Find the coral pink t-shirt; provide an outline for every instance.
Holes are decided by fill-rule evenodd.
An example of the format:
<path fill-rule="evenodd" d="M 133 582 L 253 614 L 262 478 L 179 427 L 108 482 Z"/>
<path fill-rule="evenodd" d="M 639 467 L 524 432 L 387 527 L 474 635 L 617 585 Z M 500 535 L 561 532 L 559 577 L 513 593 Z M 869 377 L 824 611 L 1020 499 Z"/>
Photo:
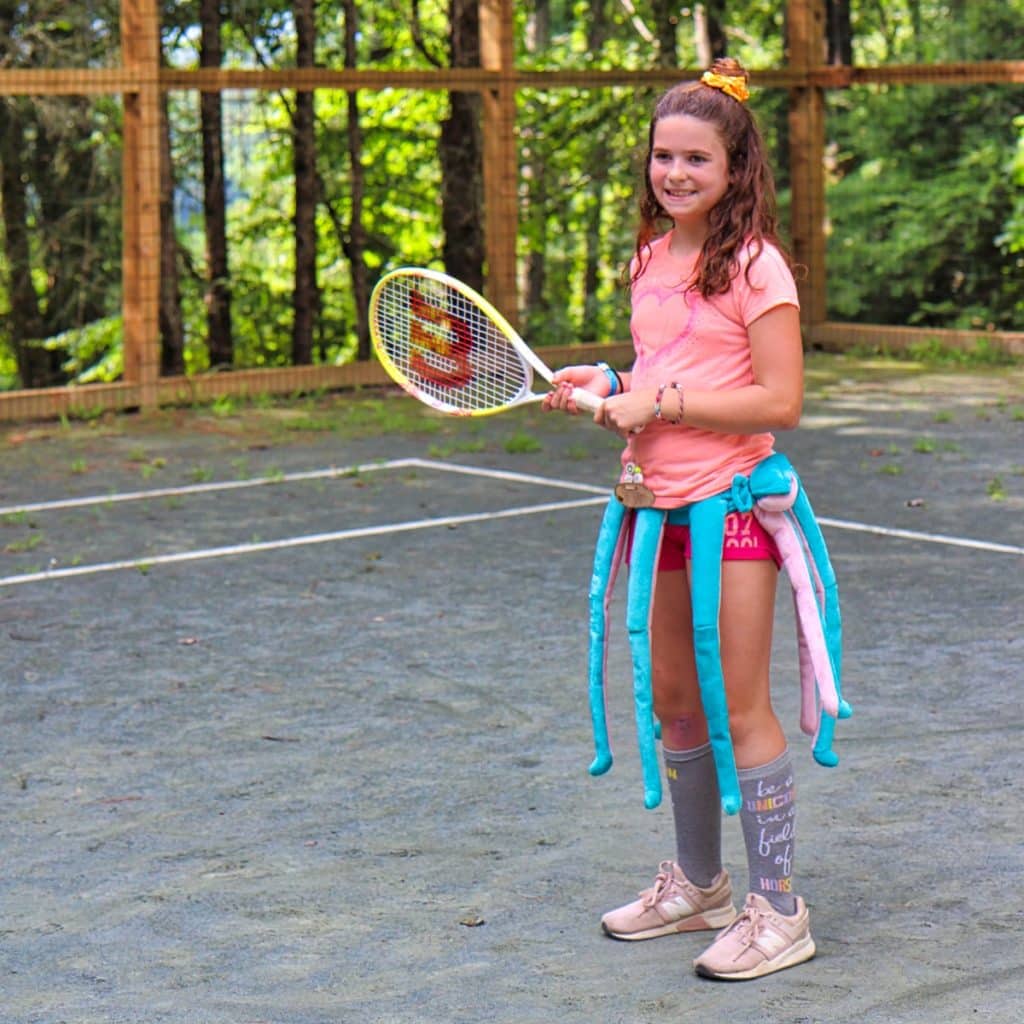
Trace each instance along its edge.
<path fill-rule="evenodd" d="M 671 231 L 651 243 L 651 256 L 642 275 L 632 286 L 631 332 L 636 353 L 630 388 L 655 388 L 675 382 L 683 389 L 731 391 L 754 383 L 747 327 L 766 312 L 781 305 L 799 306 L 795 281 L 780 251 L 768 242 L 753 263 L 746 249 L 728 292 L 706 300 L 695 290 L 685 290 L 695 265 L 670 254 Z M 734 474 L 747 474 L 773 450 L 773 434 L 726 434 L 654 420 L 641 433 L 632 435 L 622 457 L 622 480 L 639 479 L 655 493 L 655 507 L 673 508 L 720 493 L 731 485 Z"/>

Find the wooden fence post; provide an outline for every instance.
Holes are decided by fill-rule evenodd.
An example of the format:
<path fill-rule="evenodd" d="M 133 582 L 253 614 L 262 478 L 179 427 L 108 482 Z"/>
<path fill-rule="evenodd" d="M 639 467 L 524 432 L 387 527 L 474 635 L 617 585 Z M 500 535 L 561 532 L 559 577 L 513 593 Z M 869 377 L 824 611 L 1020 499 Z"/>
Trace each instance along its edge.
<path fill-rule="evenodd" d="M 160 363 L 159 302 L 160 271 L 160 177 L 159 8 L 156 0 L 122 0 L 120 19 L 123 66 L 133 79 L 123 97 L 124 113 L 122 168 L 122 257 L 124 380 L 135 388 L 138 405 L 143 409 L 156 408 Z"/>
<path fill-rule="evenodd" d="M 824 158 L 825 136 L 825 110 L 824 89 L 810 84 L 809 73 L 823 66 L 825 57 L 824 0 L 789 0 L 787 9 L 788 65 L 803 76 L 801 82 L 790 90 L 789 123 L 789 153 L 792 190 L 791 234 L 795 262 L 807 268 L 806 275 L 798 275 L 802 322 L 806 325 L 818 324 L 826 319 L 827 289 L 825 254 L 825 224 L 826 216 Z"/>
<path fill-rule="evenodd" d="M 512 0 L 480 0 L 481 62 L 485 69 L 499 72 L 500 78 L 497 88 L 483 91 L 485 240 L 487 264 L 486 278 L 488 298 L 514 326 L 518 320 L 516 265 L 516 245 L 518 229 L 518 160 L 515 134 L 516 102 L 514 55 L 514 25 Z"/>

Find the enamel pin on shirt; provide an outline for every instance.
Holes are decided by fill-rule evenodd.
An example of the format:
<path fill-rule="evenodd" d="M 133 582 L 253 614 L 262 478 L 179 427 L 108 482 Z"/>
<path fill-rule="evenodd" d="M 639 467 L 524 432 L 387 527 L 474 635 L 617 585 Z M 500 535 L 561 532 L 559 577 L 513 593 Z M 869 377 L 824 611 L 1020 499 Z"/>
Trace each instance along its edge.
<path fill-rule="evenodd" d="M 614 492 L 616 497 L 625 507 L 633 509 L 653 507 L 655 495 L 643 482 L 643 473 L 641 467 L 633 462 L 628 462 L 625 468 L 622 480 L 615 488 Z"/>

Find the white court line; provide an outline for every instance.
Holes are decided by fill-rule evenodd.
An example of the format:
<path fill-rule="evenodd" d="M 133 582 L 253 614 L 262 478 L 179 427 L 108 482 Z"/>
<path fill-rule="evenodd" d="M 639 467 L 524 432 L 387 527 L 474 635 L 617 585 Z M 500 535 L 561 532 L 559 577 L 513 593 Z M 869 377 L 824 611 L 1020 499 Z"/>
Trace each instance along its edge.
<path fill-rule="evenodd" d="M 22 512 L 62 509 L 114 502 L 138 501 L 152 498 L 229 490 L 286 482 L 351 476 L 382 469 L 421 468 L 578 491 L 594 494 L 592 498 L 509 508 L 501 510 L 322 533 L 264 542 L 257 542 L 43 571 L 0 578 L 0 587 L 101 573 L 269 551 L 483 521 L 588 507 L 606 502 L 610 488 L 508 471 L 409 458 L 241 481 L 232 481 L 72 499 L 0 508 L 0 515 Z M 1001 553 L 1024 555 L 1024 547 L 819 517 L 820 524 L 833 528 Z"/>
<path fill-rule="evenodd" d="M 450 472 L 503 480 L 555 487 L 603 495 L 607 498 L 611 491 L 611 485 L 598 486 L 515 472 L 437 462 L 429 460 L 409 460 L 417 463 L 423 467 Z"/>
<path fill-rule="evenodd" d="M 277 541 L 257 542 L 128 560 L 73 567 L 0 578 L 0 587 L 134 568 L 139 568 L 291 548 L 358 538 L 384 535 L 498 519 L 509 518 L 585 507 L 606 503 L 607 498 L 602 496 L 492 511 L 352 529 L 282 539 Z"/>
<path fill-rule="evenodd" d="M 206 483 L 128 492 L 104 494 L 10 506 L 0 508 L 0 516 L 20 514 L 31 512 L 59 510 L 206 493 L 273 485 L 289 482 L 350 476 L 377 469 L 400 468 L 410 465 L 420 465 L 421 459 L 399 459 L 386 462 L 357 465 L 231 481 Z"/>
<path fill-rule="evenodd" d="M 425 468 L 587 492 L 608 494 L 608 488 L 507 471 L 457 465 L 416 458 L 405 458 L 393 460 L 239 480 L 88 496 L 0 507 L 0 516 L 24 514 L 31 512 L 60 510 L 207 493 L 281 484 L 291 482 L 349 477 L 376 470 L 407 468 Z"/>
<path fill-rule="evenodd" d="M 932 534 L 898 528 L 892 528 L 822 517 L 818 517 L 819 525 L 857 532 L 863 532 L 879 535 L 946 545 L 963 547 L 977 550 L 1020 555 L 1024 555 L 1024 546 L 1018 546 L 939 534 Z"/>

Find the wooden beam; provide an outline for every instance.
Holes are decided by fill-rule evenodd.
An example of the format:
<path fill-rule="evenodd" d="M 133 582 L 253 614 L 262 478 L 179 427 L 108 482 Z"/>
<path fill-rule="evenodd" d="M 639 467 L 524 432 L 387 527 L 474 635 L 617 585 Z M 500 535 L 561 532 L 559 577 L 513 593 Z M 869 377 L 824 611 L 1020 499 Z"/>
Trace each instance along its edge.
<path fill-rule="evenodd" d="M 160 368 L 159 301 L 160 287 L 160 170 L 159 9 L 156 0 L 121 0 L 121 36 L 124 68 L 134 77 L 134 90 L 124 94 L 123 170 L 122 193 L 122 296 L 125 382 L 136 387 L 141 409 L 155 408 Z"/>
<path fill-rule="evenodd" d="M 804 334 L 809 343 L 829 351 L 841 352 L 858 346 L 867 346 L 893 352 L 905 352 L 916 345 L 940 344 L 948 349 L 969 352 L 981 345 L 1015 359 L 1024 358 L 1024 332 L 997 332 L 993 331 L 918 327 L 828 321 L 812 325 Z"/>
<path fill-rule="evenodd" d="M 518 231 L 518 161 L 516 139 L 516 94 L 514 58 L 513 0 L 480 0 L 481 58 L 484 69 L 498 74 L 495 86 L 483 93 L 484 125 L 484 179 L 486 274 L 488 298 L 515 327 L 518 321 L 516 266 L 516 246 Z"/>
<path fill-rule="evenodd" d="M 253 69 L 196 69 L 160 68 L 159 79 L 161 91 L 247 89 L 258 91 L 328 89 L 481 91 L 498 88 L 509 77 L 517 88 L 559 89 L 564 88 L 667 87 L 683 79 L 699 77 L 701 69 L 590 69 L 499 72 L 485 69 L 394 70 L 309 68 Z M 855 85 L 877 84 L 898 85 L 925 84 L 954 87 L 977 84 L 1024 84 L 1024 60 L 1010 60 L 868 67 L 826 66 L 799 71 L 792 68 L 752 70 L 750 82 L 761 88 L 790 88 L 809 84 L 836 90 Z M 138 91 L 138 72 L 122 68 L 82 68 L 28 69 L 0 67 L 0 95 L 110 95 Z"/>
<path fill-rule="evenodd" d="M 871 67 L 856 67 L 840 66 L 819 68 L 810 72 L 810 78 L 813 83 L 826 88 L 843 88 L 853 85 L 873 84 L 904 85 L 930 84 L 939 86 L 958 87 L 977 84 L 1024 84 L 1024 61 L 1008 61 L 959 62 L 913 65 L 890 65 Z"/>
<path fill-rule="evenodd" d="M 317 365 L 213 372 L 159 378 L 156 389 L 159 406 L 184 406 L 207 403 L 224 396 L 253 399 L 265 395 L 290 395 L 331 390 L 347 390 L 369 387 L 393 386 L 393 382 L 377 360 L 368 360 L 336 365 Z M 94 416 L 104 411 L 125 411 L 140 408 L 139 387 L 123 382 L 0 392 L 0 422 L 38 421 L 55 419 L 61 416 Z M 616 366 L 628 367 L 634 355 L 632 341 L 547 347 L 543 351 L 544 359 L 553 364 L 589 362 L 602 359 Z"/>
<path fill-rule="evenodd" d="M 825 256 L 825 222 L 826 218 L 824 162 L 825 136 L 824 89 L 809 83 L 809 75 L 823 67 L 825 57 L 824 0 L 789 0 L 787 8 L 788 60 L 791 69 L 804 77 L 805 84 L 791 89 L 789 112 L 789 148 L 792 197 L 791 218 L 791 237 L 795 262 L 806 271 L 797 278 L 801 304 L 801 319 L 807 325 L 825 320 L 827 292 Z"/>

